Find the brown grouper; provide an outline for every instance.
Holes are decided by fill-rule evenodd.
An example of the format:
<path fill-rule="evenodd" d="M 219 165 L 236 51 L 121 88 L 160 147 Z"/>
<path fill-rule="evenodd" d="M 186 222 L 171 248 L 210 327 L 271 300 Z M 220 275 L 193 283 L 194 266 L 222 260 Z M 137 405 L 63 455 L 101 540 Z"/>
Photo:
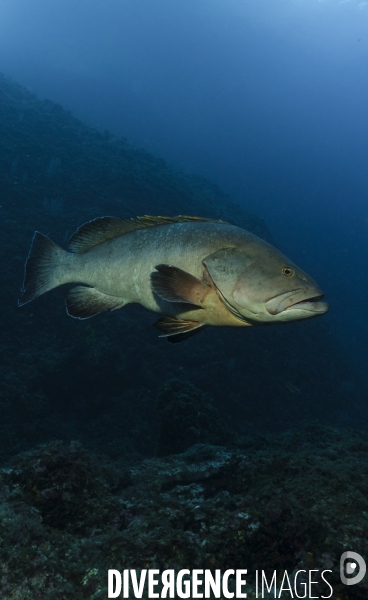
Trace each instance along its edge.
<path fill-rule="evenodd" d="M 248 326 L 296 321 L 327 313 L 328 304 L 321 301 L 323 293 L 315 281 L 270 244 L 244 229 L 219 221 L 186 216 L 168 217 L 144 217 L 124 220 L 112 217 L 98 218 L 81 226 L 71 237 L 66 252 L 41 233 L 36 231 L 26 264 L 24 284 L 19 305 L 24 305 L 47 291 L 65 284 L 78 284 L 67 292 L 66 303 L 68 315 L 83 320 L 106 310 L 115 310 L 133 302 L 163 316 L 154 324 L 170 342 L 182 341 L 207 326 Z"/>

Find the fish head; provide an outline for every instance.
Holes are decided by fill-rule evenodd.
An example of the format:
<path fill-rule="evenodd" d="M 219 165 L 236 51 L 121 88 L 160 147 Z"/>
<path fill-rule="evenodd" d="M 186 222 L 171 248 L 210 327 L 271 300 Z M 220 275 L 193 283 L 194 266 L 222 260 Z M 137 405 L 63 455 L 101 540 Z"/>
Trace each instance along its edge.
<path fill-rule="evenodd" d="M 219 295 L 229 310 L 241 320 L 255 324 L 284 322 L 301 320 L 324 314 L 328 311 L 328 303 L 322 302 L 323 292 L 314 280 L 274 247 L 260 239 L 256 240 L 240 248 L 224 248 L 205 258 L 203 262 L 216 288 Z"/>

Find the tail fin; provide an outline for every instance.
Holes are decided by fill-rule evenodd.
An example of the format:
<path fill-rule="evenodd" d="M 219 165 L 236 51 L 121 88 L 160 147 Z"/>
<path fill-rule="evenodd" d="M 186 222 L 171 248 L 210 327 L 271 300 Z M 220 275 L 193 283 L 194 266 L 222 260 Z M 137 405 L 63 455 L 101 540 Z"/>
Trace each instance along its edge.
<path fill-rule="evenodd" d="M 44 293 L 61 284 L 55 276 L 55 267 L 57 267 L 60 257 L 66 252 L 47 237 L 36 231 L 34 235 L 32 243 L 25 267 L 25 273 L 21 298 L 17 304 L 21 306 L 33 300 Z"/>

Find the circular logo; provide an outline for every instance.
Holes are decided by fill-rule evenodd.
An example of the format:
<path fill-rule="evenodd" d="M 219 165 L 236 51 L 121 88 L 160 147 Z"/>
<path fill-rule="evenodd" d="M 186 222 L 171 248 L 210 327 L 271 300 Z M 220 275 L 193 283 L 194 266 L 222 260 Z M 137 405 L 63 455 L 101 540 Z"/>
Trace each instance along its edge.
<path fill-rule="evenodd" d="M 354 585 L 360 583 L 363 579 L 366 573 L 366 563 L 362 556 L 355 552 L 347 551 L 342 554 L 340 561 L 340 577 L 343 584 L 348 585 Z"/>

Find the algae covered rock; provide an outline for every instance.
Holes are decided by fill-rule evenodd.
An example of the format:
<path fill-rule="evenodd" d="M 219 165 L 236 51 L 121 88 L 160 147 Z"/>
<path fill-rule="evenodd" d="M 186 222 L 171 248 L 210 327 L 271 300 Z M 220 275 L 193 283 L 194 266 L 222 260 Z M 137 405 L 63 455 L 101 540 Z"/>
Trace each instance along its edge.
<path fill-rule="evenodd" d="M 329 579 L 334 589 L 334 597 L 343 600 L 365 600 L 368 590 L 366 581 L 351 588 L 342 585 L 339 576 L 339 563 L 342 552 L 352 549 L 366 557 L 368 550 L 368 438 L 366 434 L 321 427 L 315 424 L 301 431 L 291 431 L 282 435 L 244 438 L 237 449 L 198 443 L 183 453 L 144 461 L 131 466 L 103 462 L 89 454 L 78 444 L 50 444 L 14 458 L 11 464 L 1 471 L 0 504 L 0 560 L 2 571 L 0 586 L 2 596 L 9 600 L 28 599 L 39 600 L 106 598 L 107 568 L 209 569 L 248 568 L 250 584 L 256 569 L 263 569 L 270 575 L 276 569 L 279 583 L 285 568 L 291 576 L 297 569 L 330 569 Z M 320 584 L 320 593 L 326 595 L 326 589 Z"/>

